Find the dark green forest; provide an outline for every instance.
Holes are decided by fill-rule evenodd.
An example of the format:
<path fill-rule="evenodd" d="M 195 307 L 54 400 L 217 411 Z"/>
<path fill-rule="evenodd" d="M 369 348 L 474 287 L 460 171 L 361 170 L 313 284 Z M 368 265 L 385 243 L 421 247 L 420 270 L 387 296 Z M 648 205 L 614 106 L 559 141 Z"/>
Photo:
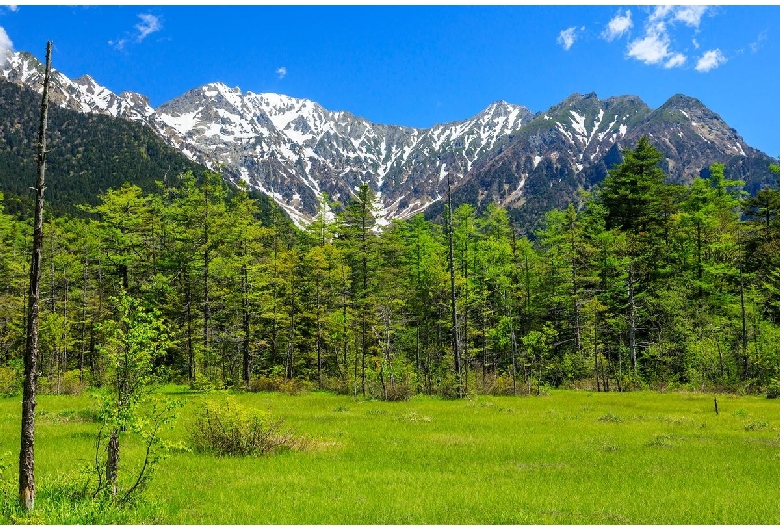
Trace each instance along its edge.
<path fill-rule="evenodd" d="M 372 193 L 366 185 L 333 217 L 326 215 L 326 196 L 319 217 L 304 230 L 296 230 L 282 213 L 241 190 L 230 189 L 219 174 L 185 171 L 149 187 L 118 183 L 72 212 L 45 213 L 39 362 L 42 390 L 65 393 L 73 382 L 101 386 L 108 370 L 104 348 L 106 321 L 119 320 L 122 295 L 134 298 L 166 328 L 173 345 L 153 360 L 158 377 L 194 386 L 261 390 L 317 388 L 387 400 L 404 399 L 418 392 L 453 397 L 467 393 L 533 394 L 551 387 L 586 388 L 601 391 L 678 388 L 777 394 L 780 378 L 780 192 L 776 185 L 747 196 L 742 182 L 725 179 L 722 165 L 712 164 L 707 176 L 686 185 L 669 183 L 659 165 L 663 155 L 644 137 L 576 207 L 549 211 L 532 237 L 520 237 L 505 210 L 491 205 L 481 216 L 467 203 L 433 221 L 418 216 L 377 229 Z M 0 383 L 13 386 L 21 377 L 32 222 L 16 208 L 0 217 Z M 46 193 L 57 196 L 57 182 L 52 182 Z M 449 269 L 451 225 L 453 272 Z"/>

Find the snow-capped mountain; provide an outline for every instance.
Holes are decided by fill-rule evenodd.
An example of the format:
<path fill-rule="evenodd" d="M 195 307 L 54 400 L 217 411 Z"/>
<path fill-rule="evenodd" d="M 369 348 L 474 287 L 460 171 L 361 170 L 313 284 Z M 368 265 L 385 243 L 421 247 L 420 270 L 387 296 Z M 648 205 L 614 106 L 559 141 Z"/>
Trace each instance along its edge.
<path fill-rule="evenodd" d="M 532 115 L 526 108 L 501 102 L 495 103 L 470 120 L 421 129 L 375 124 L 346 112 L 329 111 L 312 101 L 275 94 L 244 93 L 220 83 L 213 83 L 192 90 L 156 109 L 153 122 L 156 129 L 189 156 L 211 166 L 219 163 L 228 175 L 268 194 L 284 206 L 294 219 L 309 218 L 316 213 L 320 194 L 324 192 L 333 200 L 345 202 L 360 183 L 367 182 L 376 193 L 381 218 L 407 217 L 422 211 L 441 196 L 444 171 L 450 170 L 457 181 L 500 142 L 531 119 Z"/>
<path fill-rule="evenodd" d="M 425 129 L 376 124 L 343 111 L 329 111 L 313 101 L 269 93 L 257 94 L 215 82 L 196 88 L 154 109 L 143 95 L 127 92 L 116 95 L 86 75 L 73 80 L 56 71 L 53 76 L 52 98 L 57 104 L 82 112 L 94 112 L 143 122 L 184 155 L 274 198 L 299 225 L 315 216 L 323 192 L 332 200 L 345 202 L 361 182 L 367 182 L 376 194 L 380 223 L 438 207 L 445 192 L 447 172 L 453 177 L 458 202 L 468 201 L 478 205 L 492 202 L 526 210 L 524 217 L 536 217 L 549 207 L 560 206 L 605 176 L 608 165 L 620 161 L 620 148 L 633 146 L 640 135 L 647 135 L 667 156 L 664 167 L 673 180 L 687 181 L 714 162 L 726 162 L 728 176 L 760 182 L 768 179 L 768 156 L 749 147 L 721 118 L 694 99 L 677 95 L 655 111 L 633 95 L 600 100 L 594 95 L 575 95 L 537 115 L 522 106 L 497 101 L 472 118 Z M 5 79 L 40 91 L 44 67 L 29 52 L 11 54 L 2 72 Z"/>
<path fill-rule="evenodd" d="M 538 115 L 509 139 L 501 149 L 480 161 L 461 183 L 456 193 L 456 203 L 468 202 L 480 206 L 493 201 L 511 209 L 521 210 L 517 218 L 530 227 L 551 207 L 565 207 L 568 202 L 580 200 L 578 190 L 587 189 L 604 179 L 610 166 L 621 161 L 621 148 L 634 147 L 641 136 L 648 136 L 654 146 L 667 155 L 661 165 L 672 182 L 687 182 L 707 172 L 713 162 L 724 163 L 729 178 L 744 180 L 748 191 L 755 192 L 761 185 L 775 182 L 768 168 L 773 159 L 746 144 L 743 139 L 718 116 L 696 99 L 677 94 L 657 109 L 652 109 L 635 96 L 611 97 L 601 101 L 595 94 L 575 94 Z"/>

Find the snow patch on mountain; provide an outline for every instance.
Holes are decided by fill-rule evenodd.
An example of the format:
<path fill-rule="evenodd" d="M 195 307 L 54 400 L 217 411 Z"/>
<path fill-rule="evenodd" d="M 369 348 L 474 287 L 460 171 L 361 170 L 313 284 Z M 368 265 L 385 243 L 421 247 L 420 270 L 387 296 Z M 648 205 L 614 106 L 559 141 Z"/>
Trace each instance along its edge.
<path fill-rule="evenodd" d="M 507 185 L 500 192 L 502 205 L 529 199 L 523 195 L 530 168 L 526 165 L 529 158 L 535 171 L 545 158 L 556 166 L 584 172 L 587 164 L 596 163 L 616 144 L 635 130 L 637 112 L 650 112 L 638 98 L 627 96 L 602 102 L 592 94 L 585 96 L 575 95 L 535 118 L 527 108 L 498 100 L 470 119 L 437 125 L 427 129 L 377 124 L 343 111 L 329 111 L 313 101 L 272 93 L 243 92 L 219 82 L 205 84 L 153 109 L 143 95 L 127 92 L 116 95 L 87 75 L 73 80 L 55 71 L 52 102 L 82 112 L 96 112 L 143 122 L 184 155 L 266 194 L 278 202 L 300 227 L 320 213 L 320 197 L 325 192 L 333 200 L 346 202 L 364 181 L 374 193 L 379 225 L 384 227 L 392 218 L 408 218 L 447 196 L 445 178 L 449 172 L 455 186 L 485 171 L 486 160 L 506 161 L 516 188 L 507 194 Z M 705 143 L 721 145 L 731 153 L 746 156 L 740 139 L 712 121 L 710 112 L 691 98 L 675 98 L 673 107 L 689 120 L 684 127 L 693 129 L 687 137 L 701 137 Z M 31 54 L 13 53 L 2 71 L 7 80 L 41 90 L 42 66 Z M 523 135 L 523 128 L 533 121 L 530 137 Z M 491 200 L 487 190 L 480 191 L 480 199 Z M 511 150 L 518 145 L 524 146 L 520 154 Z M 686 136 L 678 129 L 674 129 L 681 139 Z"/>

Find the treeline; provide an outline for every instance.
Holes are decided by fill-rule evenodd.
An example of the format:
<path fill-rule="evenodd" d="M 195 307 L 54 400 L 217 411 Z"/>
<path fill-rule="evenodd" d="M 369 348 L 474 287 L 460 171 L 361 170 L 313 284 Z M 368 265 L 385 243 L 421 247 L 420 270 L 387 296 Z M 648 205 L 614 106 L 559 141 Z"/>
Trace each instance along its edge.
<path fill-rule="evenodd" d="M 454 292 L 449 269 L 449 226 L 417 217 L 378 229 L 371 190 L 365 185 L 330 219 L 324 199 L 319 217 L 301 232 L 278 216 L 259 222 L 257 203 L 243 190 L 231 194 L 220 175 L 211 173 L 200 182 L 187 172 L 174 184 L 147 195 L 131 184 L 105 192 L 86 218 L 49 218 L 46 222 L 39 364 L 45 388 L 61 392 L 66 381 L 100 385 L 108 362 L 101 354 L 106 320 L 118 319 L 117 301 L 123 292 L 154 309 L 168 330 L 173 345 L 153 361 L 160 376 L 201 388 L 210 386 L 261 389 L 312 387 L 387 399 L 403 399 L 416 392 L 454 396 L 468 392 L 533 393 L 548 387 L 576 386 L 609 391 L 684 385 L 695 388 L 756 392 L 777 389 L 780 369 L 780 190 L 764 188 L 754 197 L 743 197 L 742 183 L 725 179 L 722 165 L 714 164 L 707 175 L 686 186 L 668 183 L 658 165 L 663 156 L 644 137 L 578 207 L 550 211 L 534 237 L 518 237 L 504 209 L 492 206 L 480 217 L 469 204 L 458 207 L 452 214 Z M 0 362 L 6 374 L 19 368 L 23 351 L 31 226 L 5 213 L 0 216 Z M 452 297 L 457 325 L 453 330 Z"/>

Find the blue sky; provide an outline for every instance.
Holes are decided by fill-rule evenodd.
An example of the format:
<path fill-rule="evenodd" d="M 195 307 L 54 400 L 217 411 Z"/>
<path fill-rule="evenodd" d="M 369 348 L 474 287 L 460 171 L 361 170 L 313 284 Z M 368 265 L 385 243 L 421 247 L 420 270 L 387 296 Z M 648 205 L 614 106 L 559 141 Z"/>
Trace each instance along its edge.
<path fill-rule="evenodd" d="M 29 51 L 42 59 L 47 39 L 54 41 L 53 66 L 71 78 L 87 73 L 116 93 L 130 90 L 146 94 L 154 107 L 204 83 L 219 81 L 252 92 L 274 92 L 314 100 L 330 110 L 346 110 L 377 123 L 422 127 L 469 118 L 498 99 L 525 106 L 535 112 L 545 110 L 574 93 L 596 92 L 600 98 L 626 94 L 637 95 L 654 109 L 678 92 L 698 98 L 739 132 L 749 144 L 773 156 L 780 156 L 780 6 L 695 6 L 670 8 L 632 5 L 560 6 L 266 6 L 262 5 L 62 6 L 21 5 L 0 7 L 0 47 Z"/>

